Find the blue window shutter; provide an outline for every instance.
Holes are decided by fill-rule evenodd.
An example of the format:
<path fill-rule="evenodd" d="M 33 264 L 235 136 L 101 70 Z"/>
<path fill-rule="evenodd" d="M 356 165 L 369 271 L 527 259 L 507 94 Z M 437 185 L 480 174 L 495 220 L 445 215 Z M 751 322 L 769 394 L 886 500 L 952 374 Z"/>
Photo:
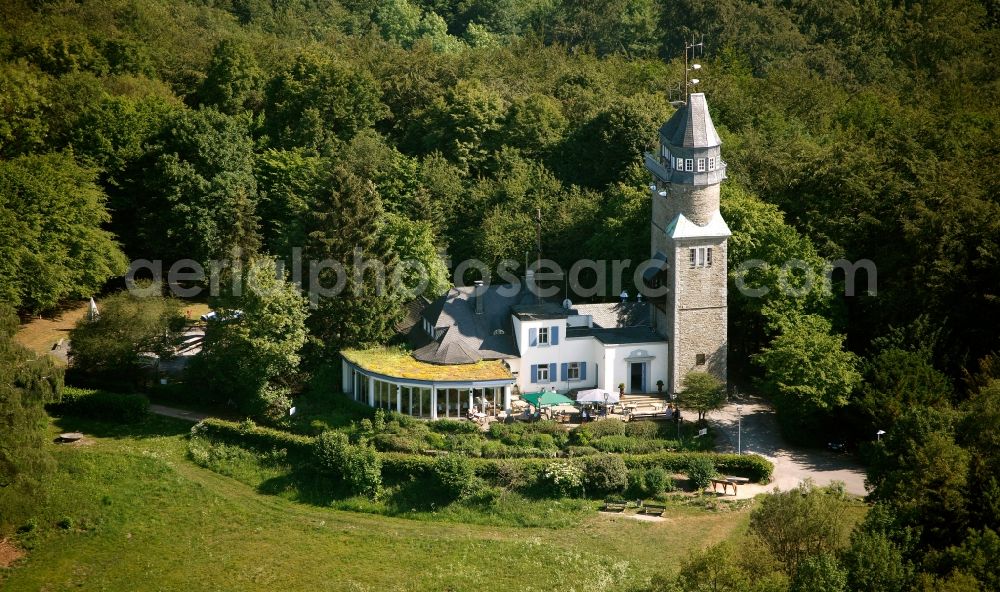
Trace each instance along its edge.
<path fill-rule="evenodd" d="M 558 345 L 559 341 L 559 326 L 553 326 L 550 330 L 550 341 L 552 345 Z"/>
<path fill-rule="evenodd" d="M 568 363 L 561 363 L 561 380 L 563 381 L 567 381 L 568 379 Z"/>
<path fill-rule="evenodd" d="M 537 383 L 538 381 L 538 377 L 537 379 L 538 371 L 537 373 L 538 366 L 536 365 L 531 365 L 531 382 L 533 383 Z"/>
<path fill-rule="evenodd" d="M 537 329 L 533 328 L 529 328 L 529 346 L 537 346 Z"/>
<path fill-rule="evenodd" d="M 579 363 L 580 369 L 580 380 L 586 380 L 586 362 L 581 362 Z"/>
<path fill-rule="evenodd" d="M 549 366 L 549 380 L 551 381 L 555 381 L 556 373 L 557 369 L 556 367 L 556 363 L 550 363 Z"/>

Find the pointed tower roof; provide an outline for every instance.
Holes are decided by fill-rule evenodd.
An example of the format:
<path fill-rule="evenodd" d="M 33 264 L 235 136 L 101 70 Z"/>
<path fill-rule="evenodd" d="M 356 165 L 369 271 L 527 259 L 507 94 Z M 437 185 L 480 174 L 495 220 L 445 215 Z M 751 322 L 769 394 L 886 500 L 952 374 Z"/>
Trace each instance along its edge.
<path fill-rule="evenodd" d="M 687 104 L 678 109 L 662 127 L 659 134 L 673 146 L 689 148 L 707 148 L 721 146 L 721 141 L 714 127 L 704 93 L 692 93 L 689 98 Z"/>

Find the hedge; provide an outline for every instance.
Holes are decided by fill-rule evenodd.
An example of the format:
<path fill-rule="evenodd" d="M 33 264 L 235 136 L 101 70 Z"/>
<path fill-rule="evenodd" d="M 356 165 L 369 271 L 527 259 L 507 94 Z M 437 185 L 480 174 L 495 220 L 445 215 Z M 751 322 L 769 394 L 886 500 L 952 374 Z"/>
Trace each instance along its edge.
<path fill-rule="evenodd" d="M 148 416 L 150 403 L 147 397 L 141 394 L 125 394 L 100 390 L 65 387 L 60 402 L 50 407 L 55 413 L 84 417 L 104 421 L 127 423 L 133 423 L 140 422 Z"/>
<path fill-rule="evenodd" d="M 769 482 L 774 466 L 761 456 L 752 454 L 737 455 L 700 452 L 671 452 L 663 451 L 647 454 L 623 454 L 622 458 L 628 468 L 646 469 L 659 467 L 671 472 L 687 473 L 692 458 L 705 457 L 711 459 L 717 471 L 722 474 L 744 476 L 760 483 Z M 239 423 L 210 418 L 198 424 L 208 435 L 224 439 L 232 443 L 249 445 L 264 450 L 286 448 L 290 454 L 312 454 L 314 438 L 254 425 L 251 421 Z M 553 460 L 544 458 L 470 458 L 477 475 L 495 484 L 508 485 L 502 473 L 516 471 L 528 481 L 536 481 L 537 477 Z M 401 452 L 382 452 L 383 473 L 387 478 L 403 480 L 430 476 L 435 457 Z M 502 452 L 513 455 L 527 452 L 536 453 L 541 451 L 523 448 L 508 447 Z M 594 449 L 578 448 L 573 451 L 588 454 Z"/>
<path fill-rule="evenodd" d="M 710 459 L 719 473 L 726 475 L 734 475 L 747 477 L 758 483 L 769 483 L 774 468 L 772 463 L 759 455 L 751 454 L 738 455 L 701 452 L 659 452 L 650 454 L 638 455 L 623 455 L 624 460 L 629 468 L 644 468 L 661 467 L 672 472 L 686 473 L 690 466 L 690 460 L 694 458 L 705 457 Z"/>
<path fill-rule="evenodd" d="M 234 422 L 213 418 L 207 418 L 200 422 L 193 431 L 201 432 L 210 437 L 223 440 L 233 444 L 248 445 L 259 450 L 286 449 L 290 454 L 303 455 L 312 455 L 316 438 L 291 433 L 284 431 L 255 425 L 252 421 Z"/>

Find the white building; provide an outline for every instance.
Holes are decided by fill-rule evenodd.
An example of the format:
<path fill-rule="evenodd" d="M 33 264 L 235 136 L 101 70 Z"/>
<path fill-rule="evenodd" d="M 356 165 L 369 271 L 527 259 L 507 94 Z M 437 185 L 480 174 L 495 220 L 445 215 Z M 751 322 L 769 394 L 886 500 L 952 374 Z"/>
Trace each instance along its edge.
<path fill-rule="evenodd" d="M 575 305 L 539 301 L 528 289 L 503 286 L 453 288 L 442 298 L 413 307 L 407 329 L 411 350 L 344 351 L 344 391 L 360 401 L 419 417 L 465 417 L 472 407 L 489 414 L 509 409 L 513 395 L 551 389 L 562 392 L 596 387 L 612 393 L 622 384 L 626 393 L 658 392 L 661 381 L 665 392 L 678 393 L 687 372 L 703 369 L 726 381 L 727 355 L 727 243 L 730 231 L 719 211 L 719 185 L 725 178 L 726 163 L 721 158 L 721 142 L 712 122 L 704 95 L 696 92 L 661 128 L 659 154 L 646 154 L 646 166 L 655 177 L 652 185 L 651 256 L 657 264 L 645 271 L 644 280 L 651 288 L 666 288 L 665 295 L 645 301 Z"/>
<path fill-rule="evenodd" d="M 650 325 L 650 305 L 638 301 L 567 306 L 549 302 L 537 303 L 534 295 L 525 288 L 506 286 L 452 288 L 447 295 L 428 303 L 411 318 L 408 338 L 413 351 L 384 349 L 343 351 L 343 390 L 362 402 L 418 417 L 436 418 L 464 418 L 472 407 L 489 414 L 509 409 L 511 400 L 520 394 L 552 389 L 560 392 L 597 387 L 613 393 L 623 384 L 627 393 L 656 392 L 658 381 L 668 381 L 668 343 Z"/>

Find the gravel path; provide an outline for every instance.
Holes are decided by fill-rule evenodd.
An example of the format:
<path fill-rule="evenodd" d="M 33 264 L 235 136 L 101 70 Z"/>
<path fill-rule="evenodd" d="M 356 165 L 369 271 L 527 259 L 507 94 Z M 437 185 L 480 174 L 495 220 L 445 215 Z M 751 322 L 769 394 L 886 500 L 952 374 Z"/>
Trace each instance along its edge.
<path fill-rule="evenodd" d="M 776 422 L 773 410 L 768 403 L 753 397 L 745 397 L 742 406 L 742 426 L 739 439 L 743 453 L 759 453 L 775 465 L 772 481 L 769 485 L 748 485 L 739 487 L 739 498 L 752 497 L 756 494 L 774 489 L 787 490 L 795 487 L 806 478 L 812 478 L 816 484 L 822 486 L 834 481 L 844 481 L 847 492 L 856 495 L 866 495 L 864 484 L 865 474 L 863 467 L 850 456 L 834 453 L 824 450 L 793 448 L 783 440 Z M 730 403 L 724 408 L 708 415 L 709 420 L 719 431 L 718 445 L 722 451 L 736 452 L 738 440 L 738 416 L 736 403 Z"/>

